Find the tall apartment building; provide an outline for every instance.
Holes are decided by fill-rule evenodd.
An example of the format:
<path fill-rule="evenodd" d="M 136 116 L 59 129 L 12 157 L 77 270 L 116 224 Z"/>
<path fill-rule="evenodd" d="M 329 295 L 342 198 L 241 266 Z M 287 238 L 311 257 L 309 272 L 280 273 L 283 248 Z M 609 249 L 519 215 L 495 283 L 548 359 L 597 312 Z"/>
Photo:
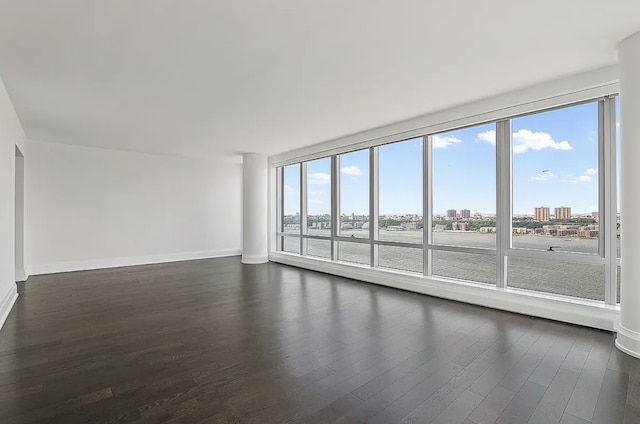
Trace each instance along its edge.
<path fill-rule="evenodd" d="M 562 206 L 560 207 L 556 207 L 555 210 L 555 219 L 558 220 L 566 220 L 571 219 L 571 208 L 569 207 Z"/>
<path fill-rule="evenodd" d="M 459 217 L 463 219 L 466 219 L 471 218 L 471 211 L 468 209 L 461 209 L 460 212 Z"/>
<path fill-rule="evenodd" d="M 536 207 L 534 210 L 534 220 L 539 221 L 549 221 L 550 219 L 550 208 L 548 207 L 544 207 L 540 206 L 542 207 Z"/>
<path fill-rule="evenodd" d="M 450 209 L 446 211 L 446 217 L 449 219 L 455 219 L 457 216 L 457 211 L 454 209 Z"/>

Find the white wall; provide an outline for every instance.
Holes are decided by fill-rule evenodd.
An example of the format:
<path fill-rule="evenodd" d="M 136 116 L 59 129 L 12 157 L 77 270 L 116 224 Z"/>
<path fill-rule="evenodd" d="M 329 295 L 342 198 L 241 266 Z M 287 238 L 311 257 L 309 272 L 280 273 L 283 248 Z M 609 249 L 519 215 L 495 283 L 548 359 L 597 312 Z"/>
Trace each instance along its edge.
<path fill-rule="evenodd" d="M 18 146 L 25 155 L 25 136 L 12 104 L 1 79 L 0 80 L 0 328 L 3 323 L 17 297 L 17 292 L 15 282 L 15 186 L 15 147 Z"/>
<path fill-rule="evenodd" d="M 34 141 L 30 140 L 27 173 L 27 265 L 29 275 L 37 274 L 207 257 L 241 254 L 241 221 L 242 165 L 226 159 L 218 161 L 198 160 Z"/>

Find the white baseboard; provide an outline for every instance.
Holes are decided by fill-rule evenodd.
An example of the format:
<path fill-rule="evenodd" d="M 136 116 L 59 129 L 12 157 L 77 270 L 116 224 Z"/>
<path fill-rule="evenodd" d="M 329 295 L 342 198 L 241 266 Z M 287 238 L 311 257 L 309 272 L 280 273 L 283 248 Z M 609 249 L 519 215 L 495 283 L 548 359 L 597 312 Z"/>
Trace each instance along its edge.
<path fill-rule="evenodd" d="M 266 255 L 255 255 L 243 254 L 242 257 L 241 262 L 244 264 L 261 264 L 266 263 L 269 261 L 269 257 Z"/>
<path fill-rule="evenodd" d="M 376 284 L 462 302 L 533 316 L 611 331 L 615 331 L 615 326 L 619 318 L 619 309 L 602 303 L 551 295 L 508 288 L 502 289 L 494 286 L 452 281 L 444 279 L 430 278 L 399 272 L 380 270 L 317 259 L 311 259 L 272 251 L 269 256 L 271 261 Z"/>
<path fill-rule="evenodd" d="M 9 289 L 0 300 L 0 328 L 1 330 L 10 312 L 18 297 L 17 288 L 15 284 L 12 284 Z"/>
<path fill-rule="evenodd" d="M 15 272 L 15 281 L 18 282 L 23 282 L 27 280 L 28 279 L 28 275 L 26 273 L 24 269 L 16 269 Z"/>
<path fill-rule="evenodd" d="M 640 358 L 640 333 L 631 330 L 625 327 L 619 323 L 616 329 L 617 333 L 617 337 L 615 343 L 616 347 L 620 350 L 636 358 Z"/>
<path fill-rule="evenodd" d="M 185 252 L 135 257 L 127 257 L 109 258 L 80 261 L 59 262 L 53 263 L 29 265 L 29 275 L 38 275 L 77 271 L 111 268 L 172 262 L 223 257 L 236 256 L 242 253 L 242 249 L 225 249 L 221 250 L 190 252 Z"/>

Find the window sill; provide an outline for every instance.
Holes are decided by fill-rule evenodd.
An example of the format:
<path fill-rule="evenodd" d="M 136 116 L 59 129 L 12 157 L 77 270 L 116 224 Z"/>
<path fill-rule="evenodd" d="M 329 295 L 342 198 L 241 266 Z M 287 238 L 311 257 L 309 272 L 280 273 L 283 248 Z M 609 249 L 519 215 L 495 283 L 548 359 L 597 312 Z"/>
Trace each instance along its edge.
<path fill-rule="evenodd" d="M 602 302 L 512 288 L 498 288 L 493 285 L 433 277 L 425 277 L 413 273 L 383 269 L 375 269 L 365 266 L 332 261 L 318 258 L 312 258 L 281 252 L 270 252 L 269 259 L 274 262 L 390 287 L 457 301 L 553 320 L 611 331 L 615 330 L 619 317 L 619 306 L 606 305 Z"/>

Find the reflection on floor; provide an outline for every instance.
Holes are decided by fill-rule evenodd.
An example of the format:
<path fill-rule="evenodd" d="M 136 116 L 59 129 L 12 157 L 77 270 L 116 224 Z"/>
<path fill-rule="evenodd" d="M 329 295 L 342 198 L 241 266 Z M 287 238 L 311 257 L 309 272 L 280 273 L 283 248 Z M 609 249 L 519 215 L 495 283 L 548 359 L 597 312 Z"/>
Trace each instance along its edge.
<path fill-rule="evenodd" d="M 413 422 L 428 423 L 631 423 L 640 418 L 640 361 L 626 356 L 613 347 L 614 334 L 463 304 L 274 264 L 243 266 L 238 258 L 216 259 L 34 277 L 19 285 L 20 297 L 0 334 L 0 422 L 24 423 L 39 422 L 81 423 L 94 422 L 231 422 L 254 423 L 308 422 L 379 423 Z"/>

